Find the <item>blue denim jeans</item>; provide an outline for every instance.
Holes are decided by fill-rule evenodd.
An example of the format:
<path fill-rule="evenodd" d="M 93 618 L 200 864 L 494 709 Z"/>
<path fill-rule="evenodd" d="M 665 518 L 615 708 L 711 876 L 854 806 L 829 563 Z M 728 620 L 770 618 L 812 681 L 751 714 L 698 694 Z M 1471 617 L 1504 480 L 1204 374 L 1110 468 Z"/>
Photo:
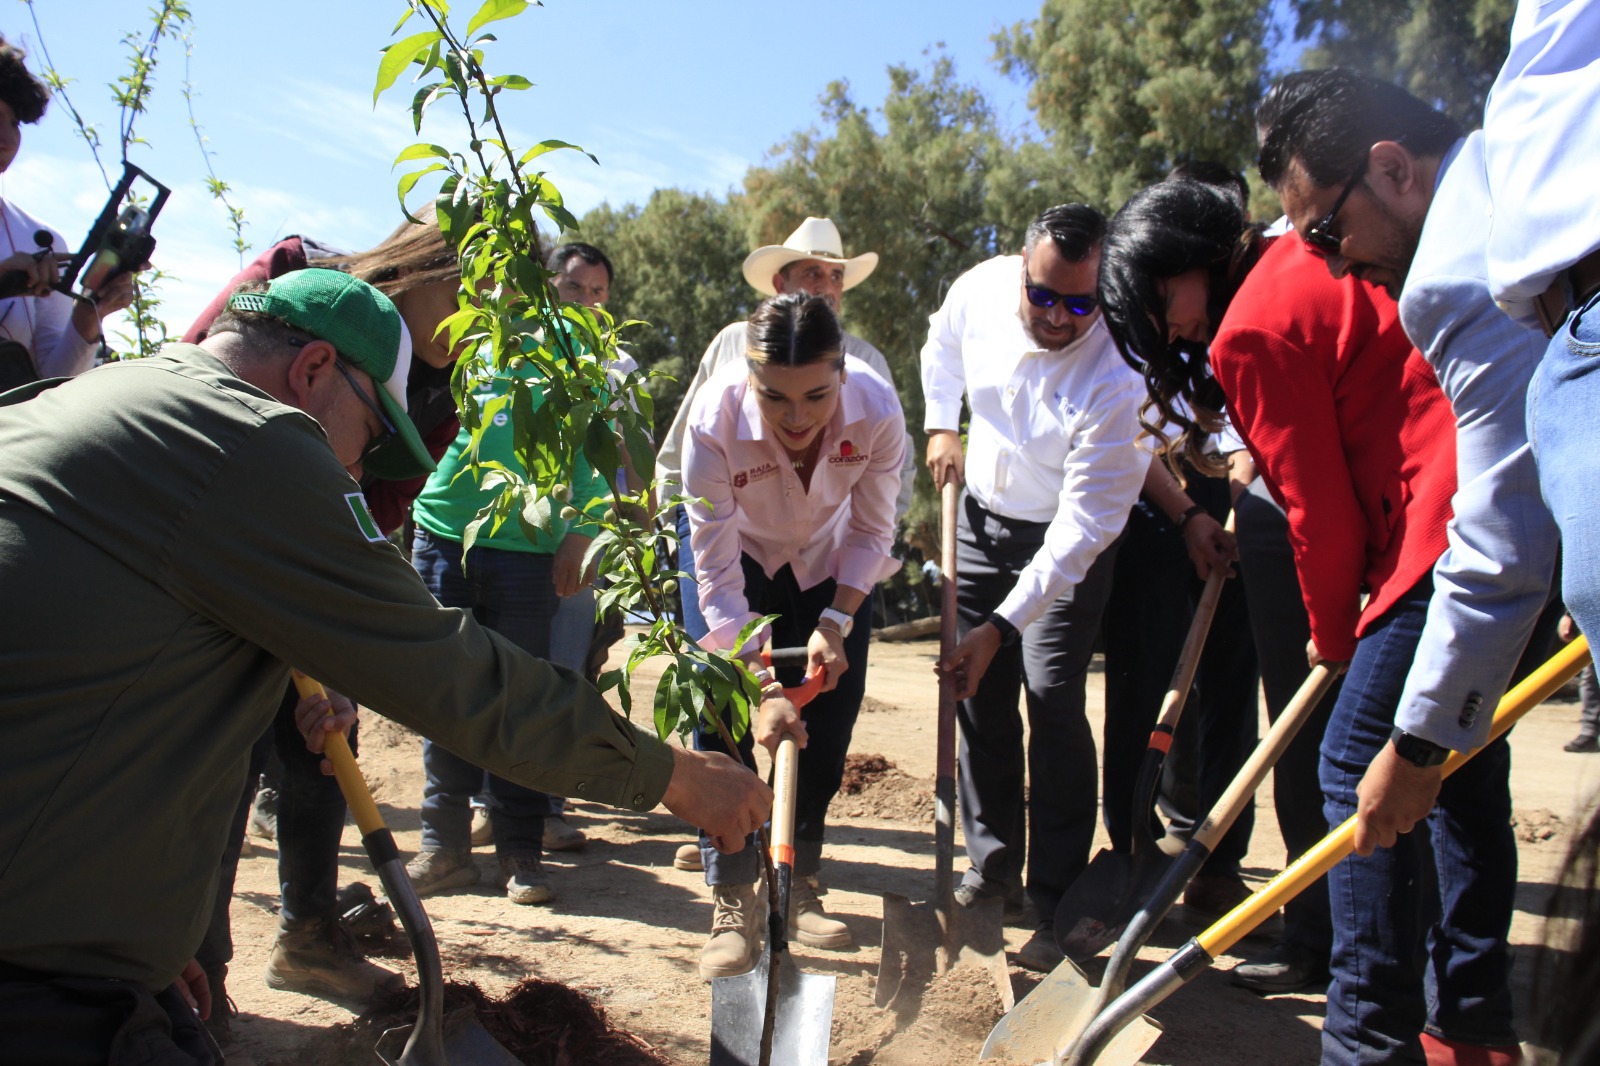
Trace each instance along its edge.
<path fill-rule="evenodd" d="M 551 622 L 557 611 L 551 556 L 476 546 L 463 569 L 461 544 L 417 529 L 413 545 L 413 563 L 432 594 L 444 606 L 468 610 L 477 621 L 536 657 L 549 658 Z M 481 794 L 487 802 L 497 855 L 540 855 L 545 817 L 558 812 L 555 797 L 491 775 L 432 741 L 425 741 L 423 755 L 426 782 L 421 809 L 422 851 L 449 850 L 460 851 L 470 849 L 470 798 Z"/>
<path fill-rule="evenodd" d="M 1538 468 L 1541 489 L 1561 533 L 1563 599 L 1582 632 L 1600 635 L 1600 454 L 1594 426 L 1600 407 L 1600 295 L 1575 312 L 1552 339 L 1528 389 L 1528 431 Z"/>
<path fill-rule="evenodd" d="M 873 603 L 869 594 L 856 613 L 851 634 L 843 643 L 848 667 L 833 690 L 820 694 L 802 710 L 809 739 L 799 758 L 795 818 L 795 875 L 812 876 L 819 870 L 828 808 L 842 781 L 846 756 L 864 694 Z M 749 556 L 742 556 L 746 595 L 752 611 L 780 616 L 772 626 L 772 648 L 805 646 L 821 613 L 832 601 L 837 584 L 831 579 L 802 591 L 787 565 L 770 578 Z M 708 885 L 744 885 L 759 881 L 761 862 L 753 835 L 742 850 L 729 856 L 716 850 L 705 833 L 699 835 L 706 880 Z M 708 631 L 697 601 L 697 587 L 683 587 L 685 629 L 698 640 Z M 719 736 L 696 728 L 694 740 L 698 750 L 727 751 Z M 679 570 L 695 574 L 686 531 L 680 545 Z M 800 683 L 804 672 L 798 668 L 775 669 L 778 681 L 791 686 Z M 748 732 L 739 744 L 741 757 L 749 763 L 754 739 Z"/>
<path fill-rule="evenodd" d="M 1420 1031 L 1471 1044 L 1498 1047 L 1516 1043 L 1509 986 L 1510 960 L 1507 943 L 1517 877 L 1517 855 L 1510 823 L 1509 744 L 1501 737 L 1445 782 L 1433 814 L 1395 845 L 1365 858 L 1353 855 L 1330 871 L 1328 885 L 1334 932 L 1332 968 L 1322 1046 L 1323 1064 L 1363 1064 L 1421 1061 Z M 1367 631 L 1358 644 L 1324 738 L 1320 771 L 1329 825 L 1339 825 L 1356 811 L 1356 789 L 1373 758 L 1389 739 L 1397 705 L 1423 629 L 1432 588 L 1431 576 L 1424 578 Z"/>

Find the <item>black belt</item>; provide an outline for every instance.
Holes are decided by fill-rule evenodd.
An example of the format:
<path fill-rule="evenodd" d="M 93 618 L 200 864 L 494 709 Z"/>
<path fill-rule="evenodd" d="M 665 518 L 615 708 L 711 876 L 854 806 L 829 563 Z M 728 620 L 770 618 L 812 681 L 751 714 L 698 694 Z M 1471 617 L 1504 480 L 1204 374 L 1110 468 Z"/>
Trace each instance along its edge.
<path fill-rule="evenodd" d="M 1559 330 L 1569 314 L 1586 303 L 1596 292 L 1600 292 L 1600 249 L 1596 249 L 1557 276 L 1549 288 L 1535 299 L 1535 310 L 1547 336 L 1552 336 Z M 1571 303 L 1567 302 L 1571 293 Z"/>

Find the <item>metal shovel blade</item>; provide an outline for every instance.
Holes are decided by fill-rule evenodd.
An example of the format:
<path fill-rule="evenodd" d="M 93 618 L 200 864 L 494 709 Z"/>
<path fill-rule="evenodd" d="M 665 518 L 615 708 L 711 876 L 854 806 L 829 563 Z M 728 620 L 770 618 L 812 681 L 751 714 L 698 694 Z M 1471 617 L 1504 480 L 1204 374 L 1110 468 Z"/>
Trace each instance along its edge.
<path fill-rule="evenodd" d="M 444 1017 L 440 1040 L 441 1046 L 437 1053 L 417 1042 L 418 1030 L 412 1024 L 386 1030 L 375 1046 L 377 1056 L 389 1066 L 429 1066 L 436 1062 L 457 1066 L 521 1066 L 521 1061 L 500 1044 L 481 1024 L 469 1006 L 452 1011 Z"/>
<path fill-rule="evenodd" d="M 771 1061 L 782 1066 L 827 1066 L 836 980 L 834 976 L 803 973 L 786 949 L 779 955 L 779 984 Z M 772 955 L 770 945 L 764 949 L 755 968 L 747 974 L 712 979 L 712 1027 L 711 1066 L 757 1066 L 766 1007 L 767 985 Z"/>
<path fill-rule="evenodd" d="M 1015 1062 L 1053 1062 L 1056 1055 L 1068 1049 L 1093 1019 L 1098 1007 L 1096 991 L 1080 968 L 1070 958 L 1059 965 L 993 1028 L 982 1049 L 979 1060 L 1002 1059 Z M 1160 1024 L 1143 1017 L 1125 1029 L 1108 1049 L 1102 1061 L 1130 1065 L 1137 1063 L 1161 1033 Z"/>
<path fill-rule="evenodd" d="M 887 892 L 884 896 L 884 935 L 875 1000 L 876 1005 L 907 1017 L 917 1014 L 922 996 L 934 978 L 959 965 L 975 966 L 987 973 L 1004 1010 L 1008 1011 L 1016 1004 L 1004 951 L 1003 899 L 997 896 L 979 899 L 971 908 L 948 904 L 948 919 L 944 919 L 933 902 L 914 903 L 904 896 Z"/>
<path fill-rule="evenodd" d="M 1058 945 L 1069 960 L 1082 964 L 1118 940 L 1140 907 L 1160 882 L 1172 860 L 1156 846 L 1145 848 L 1136 846 L 1133 852 L 1118 852 L 1102 849 L 1058 903 L 1055 920 Z"/>

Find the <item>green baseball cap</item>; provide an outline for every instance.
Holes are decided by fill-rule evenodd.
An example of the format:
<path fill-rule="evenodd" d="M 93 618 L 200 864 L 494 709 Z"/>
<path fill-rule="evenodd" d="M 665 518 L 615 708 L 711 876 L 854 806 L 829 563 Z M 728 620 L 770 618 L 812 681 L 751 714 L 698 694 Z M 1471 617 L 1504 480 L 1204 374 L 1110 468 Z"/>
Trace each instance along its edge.
<path fill-rule="evenodd" d="M 432 472 L 436 467 L 407 411 L 406 391 L 412 356 L 411 338 L 392 300 L 369 284 L 342 271 L 308 268 L 284 274 L 270 281 L 266 292 L 237 293 L 228 300 L 228 308 L 267 314 L 332 345 L 345 362 L 366 372 L 376 384 L 377 400 L 397 432 L 393 438 L 364 458 L 364 469 L 377 477 L 391 480 L 417 477 Z"/>

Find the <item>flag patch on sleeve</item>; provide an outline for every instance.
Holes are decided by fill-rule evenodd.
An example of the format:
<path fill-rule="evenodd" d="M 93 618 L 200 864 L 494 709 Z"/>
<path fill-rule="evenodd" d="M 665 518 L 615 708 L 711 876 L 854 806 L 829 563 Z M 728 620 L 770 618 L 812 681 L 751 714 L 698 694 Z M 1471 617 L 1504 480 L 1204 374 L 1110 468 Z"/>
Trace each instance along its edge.
<path fill-rule="evenodd" d="M 387 540 L 377 525 L 367 505 L 363 493 L 348 493 L 344 497 L 360 531 L 367 541 L 378 544 Z"/>

